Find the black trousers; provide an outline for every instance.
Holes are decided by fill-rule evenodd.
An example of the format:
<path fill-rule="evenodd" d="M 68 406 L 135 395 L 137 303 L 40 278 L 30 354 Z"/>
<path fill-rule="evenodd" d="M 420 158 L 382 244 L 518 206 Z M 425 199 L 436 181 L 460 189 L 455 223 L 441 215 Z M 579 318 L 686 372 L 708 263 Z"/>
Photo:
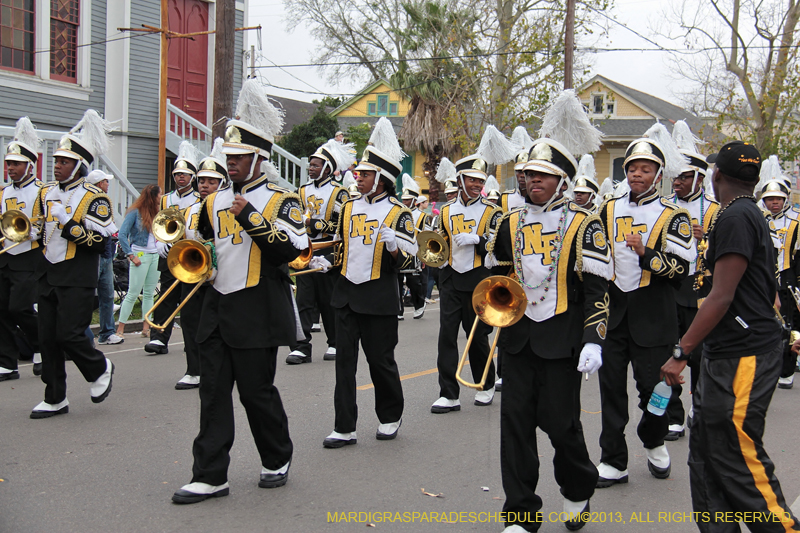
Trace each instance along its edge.
<path fill-rule="evenodd" d="M 459 399 L 460 388 L 455 376 L 460 355 L 458 348 L 458 335 L 459 325 L 468 336 L 476 317 L 472 304 L 472 293 L 455 289 L 452 278 L 449 278 L 440 285 L 440 329 L 438 339 L 438 354 L 437 365 L 439 373 L 440 396 L 450 399 Z M 469 352 L 470 369 L 475 384 L 481 379 L 489 353 L 488 337 L 493 328 L 479 320 Z M 495 382 L 495 367 L 491 362 L 484 390 L 492 388 Z"/>
<path fill-rule="evenodd" d="M 627 385 L 627 371 L 629 363 L 633 368 L 633 373 L 639 398 L 638 406 L 642 413 L 637 429 L 638 435 L 645 448 L 652 449 L 664 444 L 664 438 L 668 432 L 669 421 L 667 416 L 656 416 L 645 409 L 656 384 L 660 382 L 660 368 L 671 355 L 671 346 L 643 347 L 636 344 L 629 333 L 627 317 L 623 317 L 621 324 L 609 333 L 604 345 L 603 356 L 603 364 L 599 371 L 602 415 L 602 429 L 599 441 L 602 450 L 601 461 L 619 470 L 627 470 L 628 460 L 628 452 L 625 437 L 625 428 L 629 420 Z"/>
<path fill-rule="evenodd" d="M 403 289 L 404 282 L 409 289 L 412 304 L 415 310 L 422 308 L 425 304 L 425 294 L 426 286 L 423 286 L 421 273 L 417 272 L 418 273 L 398 273 L 398 285 L 401 303 L 401 308 L 404 308 Z"/>
<path fill-rule="evenodd" d="M 789 330 L 794 330 L 798 328 L 798 323 L 797 319 L 798 311 L 796 303 L 788 290 L 784 289 L 779 289 L 778 294 L 781 305 L 780 311 Z M 788 340 L 783 344 L 782 355 L 782 362 L 780 376 L 782 378 L 791 377 L 794 373 L 797 359 L 797 355 L 791 351 L 791 345 Z"/>
<path fill-rule="evenodd" d="M 60 403 L 66 398 L 67 378 L 65 362 L 67 355 L 74 362 L 87 382 L 95 382 L 106 370 L 106 359 L 103 353 L 94 348 L 92 342 L 85 333 L 91 322 L 94 303 L 94 289 L 79 287 L 57 287 L 51 286 L 44 275 L 38 282 L 38 313 L 39 335 L 42 359 L 42 380 L 46 385 L 44 398 L 45 402 L 52 404 Z"/>
<path fill-rule="evenodd" d="M 542 508 L 542 499 L 536 493 L 539 476 L 539 461 L 536 434 L 537 426 L 547 434 L 555 451 L 553 462 L 555 478 L 564 496 L 573 501 L 587 500 L 593 495 L 598 477 L 598 471 L 589 457 L 580 420 L 580 392 L 582 375 L 576 369 L 577 362 L 571 357 L 560 359 L 544 359 L 535 354 L 527 343 L 522 352 L 514 354 L 504 353 L 506 374 L 503 384 L 503 396 L 501 406 L 501 463 L 503 487 L 506 495 L 503 511 L 517 513 L 511 516 L 532 517 Z M 506 527 L 516 523 L 529 531 L 537 531 L 541 523 L 506 521 Z"/>
<path fill-rule="evenodd" d="M 196 341 L 201 312 L 206 291 L 210 288 L 209 284 L 200 288 L 185 305 L 180 312 L 184 341 L 184 350 L 186 355 L 187 365 L 186 375 L 193 376 L 200 376 L 200 362 L 199 347 Z M 193 289 L 195 285 L 185 284 L 181 284 L 182 299 L 186 297 Z"/>
<path fill-rule="evenodd" d="M 335 311 L 331 304 L 331 299 L 335 283 L 336 275 L 327 273 L 312 273 L 304 275 L 295 278 L 297 286 L 296 299 L 301 325 L 305 339 L 290 347 L 291 350 L 297 350 L 302 352 L 307 356 L 312 354 L 312 338 L 311 329 L 313 324 L 318 322 L 318 317 L 321 316 L 327 338 L 328 347 L 336 347 L 336 326 Z"/>
<path fill-rule="evenodd" d="M 704 533 L 732 533 L 740 531 L 738 520 L 715 521 L 716 513 L 743 511 L 764 513 L 770 518 L 761 522 L 745 522 L 752 532 L 773 532 L 800 531 L 800 522 L 795 518 L 792 525 L 792 514 L 786 502 L 774 470 L 774 466 L 763 445 L 766 414 L 774 392 L 781 365 L 780 347 L 765 354 L 727 359 L 711 359 L 703 357 L 698 387 L 693 396 L 694 415 L 691 427 L 688 459 L 693 510 L 700 513 L 709 513 L 709 521 L 696 520 L 699 530 Z"/>
<path fill-rule="evenodd" d="M 159 306 L 153 314 L 154 323 L 159 324 L 163 324 L 175 310 L 181 301 L 182 287 L 178 287 L 169 294 L 169 295 Z M 162 331 L 155 328 L 151 328 L 150 333 L 150 341 L 160 340 L 167 347 L 171 337 L 174 321 L 175 320 L 171 320 Z M 160 275 L 160 288 L 162 295 L 175 281 L 175 277 L 167 270 L 163 270 Z"/>
<path fill-rule="evenodd" d="M 17 327 L 21 330 L 34 352 L 39 352 L 38 318 L 33 306 L 36 300 L 36 293 L 37 283 L 33 272 L 26 272 L 14 271 L 3 267 L 0 271 L 0 367 L 12 370 L 17 370 L 20 353 L 17 341 Z"/>
<path fill-rule="evenodd" d="M 375 410 L 380 423 L 395 423 L 402 417 L 404 401 L 399 372 L 394 356 L 394 350 L 398 340 L 398 323 L 395 315 L 370 315 L 353 312 L 349 305 L 336 310 L 337 357 L 335 362 L 336 368 L 336 384 L 334 394 L 335 420 L 335 431 L 342 433 L 355 432 L 358 415 L 356 399 L 356 377 L 359 341 L 364 350 L 375 392 Z"/>
<path fill-rule="evenodd" d="M 670 424 L 683 425 L 685 420 L 685 412 L 681 398 L 683 388 L 682 385 L 674 385 L 672 388 L 672 395 L 669 402 L 666 413 Z M 689 354 L 689 358 L 687 365 L 690 369 L 690 390 L 693 395 L 699 376 L 700 369 L 699 367 L 702 354 L 702 344 Z M 696 315 L 698 310 L 697 308 L 677 305 L 678 313 L 679 338 L 683 336 L 688 330 Z"/>
<path fill-rule="evenodd" d="M 216 486 L 227 482 L 227 472 L 230 461 L 229 453 L 234 440 L 234 410 L 232 392 L 234 382 L 236 382 L 240 400 L 245 409 L 250 427 L 263 467 L 276 471 L 292 458 L 293 445 L 289 435 L 288 420 L 278 391 L 274 384 L 278 347 L 254 349 L 235 349 L 225 344 L 217 328 L 206 341 L 199 343 L 200 353 L 200 429 L 193 445 L 194 466 L 192 482 L 201 482 Z"/>

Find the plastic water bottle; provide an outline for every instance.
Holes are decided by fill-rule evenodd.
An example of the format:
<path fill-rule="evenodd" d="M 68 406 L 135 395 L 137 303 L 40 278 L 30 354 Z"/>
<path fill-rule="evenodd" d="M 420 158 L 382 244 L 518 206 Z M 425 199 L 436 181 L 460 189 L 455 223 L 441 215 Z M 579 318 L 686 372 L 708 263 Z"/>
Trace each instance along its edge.
<path fill-rule="evenodd" d="M 647 409 L 649 412 L 657 416 L 663 416 L 670 400 L 672 392 L 672 388 L 663 380 L 655 386 L 655 387 L 648 404 Z"/>

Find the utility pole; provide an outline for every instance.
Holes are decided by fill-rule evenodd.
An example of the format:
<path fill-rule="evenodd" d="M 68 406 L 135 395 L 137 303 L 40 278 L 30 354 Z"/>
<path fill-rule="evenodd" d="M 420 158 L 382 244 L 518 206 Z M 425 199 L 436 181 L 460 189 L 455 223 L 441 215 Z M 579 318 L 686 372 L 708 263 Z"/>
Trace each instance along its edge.
<path fill-rule="evenodd" d="M 564 89 L 573 89 L 573 64 L 574 42 L 575 12 L 575 0 L 567 0 L 567 8 L 565 24 L 565 67 Z"/>
<path fill-rule="evenodd" d="M 234 47 L 235 39 L 235 0 L 217 0 L 216 5 L 216 27 L 214 77 L 214 97 L 212 119 L 212 138 L 223 137 L 225 124 L 223 117 L 232 117 L 234 64 L 236 60 Z"/>
<path fill-rule="evenodd" d="M 166 32 L 160 32 L 160 66 L 159 123 L 158 133 L 159 137 L 158 160 L 158 184 L 162 191 L 165 191 L 166 168 L 166 138 L 167 122 L 166 118 L 167 106 L 168 55 L 168 37 Z M 168 29 L 169 25 L 168 10 L 168 0 L 161 0 L 160 10 L 161 28 Z"/>
<path fill-rule="evenodd" d="M 250 78 L 254 78 L 256 77 L 255 70 L 255 46 L 251 44 L 250 51 L 250 70 L 251 68 Z"/>

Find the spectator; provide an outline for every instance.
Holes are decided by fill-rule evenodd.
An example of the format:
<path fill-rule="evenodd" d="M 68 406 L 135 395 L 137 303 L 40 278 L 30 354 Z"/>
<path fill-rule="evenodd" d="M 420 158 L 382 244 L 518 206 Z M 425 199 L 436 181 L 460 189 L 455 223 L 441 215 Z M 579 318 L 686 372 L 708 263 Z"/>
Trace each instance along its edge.
<path fill-rule="evenodd" d="M 139 197 L 129 208 L 119 233 L 119 245 L 130 262 L 129 271 L 129 288 L 121 307 L 117 335 L 124 335 L 125 324 L 129 317 L 135 302 L 141 293 L 143 298 L 142 307 L 142 319 L 146 317 L 153 305 L 153 295 L 159 278 L 158 263 L 159 257 L 155 239 L 152 232 L 152 222 L 159 209 L 162 192 L 157 185 L 148 185 L 142 191 Z M 149 337 L 149 326 L 143 319 L 142 337 Z"/>
<path fill-rule="evenodd" d="M 99 308 L 99 326 L 98 343 L 110 345 L 123 343 L 124 339 L 120 336 L 115 334 L 114 321 L 114 295 L 113 268 L 114 242 L 110 238 L 106 243 L 105 251 L 100 255 L 97 293 Z M 86 182 L 95 185 L 107 194 L 109 185 L 109 180 L 113 179 L 113 175 L 105 173 L 101 170 L 94 170 L 87 175 Z"/>

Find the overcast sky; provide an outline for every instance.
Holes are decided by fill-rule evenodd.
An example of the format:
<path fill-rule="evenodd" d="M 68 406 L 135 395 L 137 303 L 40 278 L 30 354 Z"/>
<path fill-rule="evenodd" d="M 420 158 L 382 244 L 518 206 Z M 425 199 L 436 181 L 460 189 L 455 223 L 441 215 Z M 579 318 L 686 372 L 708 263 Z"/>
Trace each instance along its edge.
<path fill-rule="evenodd" d="M 592 74 L 600 74 L 619 83 L 664 99 L 680 105 L 679 93 L 670 89 L 681 86 L 672 70 L 666 52 L 599 52 L 590 58 L 592 65 Z M 291 33 L 285 31 L 283 3 L 278 0 L 250 0 L 250 25 L 262 24 L 262 50 L 256 64 L 267 65 L 276 64 L 281 65 L 309 63 L 315 44 L 314 40 L 302 26 Z M 598 16 L 598 20 L 610 26 L 608 39 L 598 42 L 597 46 L 616 48 L 655 48 L 652 44 L 634 33 L 630 29 L 667 47 L 675 46 L 662 38 L 654 37 L 650 29 L 652 23 L 661 17 L 663 6 L 677 0 L 618 0 L 613 10 L 606 14 L 621 24 L 613 23 Z M 336 86 L 327 85 L 323 75 L 315 68 L 259 69 L 262 79 L 270 85 L 288 89 L 269 88 L 271 94 L 299 100 L 309 101 L 322 96 L 314 93 L 320 91 L 330 94 L 353 93 L 362 88 L 363 83 L 343 80 Z"/>

